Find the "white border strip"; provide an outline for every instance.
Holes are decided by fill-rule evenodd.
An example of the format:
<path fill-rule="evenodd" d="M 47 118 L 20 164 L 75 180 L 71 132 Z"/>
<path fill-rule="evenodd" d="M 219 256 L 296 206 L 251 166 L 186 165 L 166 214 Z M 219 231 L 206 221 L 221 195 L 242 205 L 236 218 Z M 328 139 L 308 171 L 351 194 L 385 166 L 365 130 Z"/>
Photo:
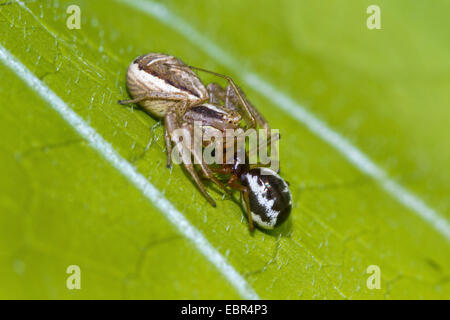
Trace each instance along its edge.
<path fill-rule="evenodd" d="M 231 70 L 246 82 L 252 88 L 268 99 L 276 106 L 288 113 L 314 133 L 333 147 L 344 156 L 361 171 L 374 179 L 399 202 L 430 224 L 450 242 L 450 224 L 446 219 L 430 207 L 416 195 L 390 178 L 386 172 L 376 164 L 365 154 L 340 134 L 332 129 L 328 125 L 291 98 L 278 90 L 268 82 L 260 78 L 257 74 L 242 69 L 239 61 L 233 58 L 179 17 L 170 12 L 164 5 L 150 1 L 116 0 L 116 1 L 132 7 L 158 19 L 163 23 L 179 32 L 200 49 L 218 62 Z"/>
<path fill-rule="evenodd" d="M 112 165 L 134 184 L 167 218 L 178 230 L 182 234 L 187 238 L 193 242 L 198 249 L 224 276 L 237 290 L 240 295 L 245 299 L 259 299 L 258 295 L 246 281 L 207 240 L 186 218 L 183 214 L 176 210 L 172 204 L 142 175 L 134 167 L 118 154 L 112 146 L 77 114 L 60 98 L 33 74 L 0 44 L 0 60 L 21 78 L 26 84 L 40 95 L 56 111 Z"/>

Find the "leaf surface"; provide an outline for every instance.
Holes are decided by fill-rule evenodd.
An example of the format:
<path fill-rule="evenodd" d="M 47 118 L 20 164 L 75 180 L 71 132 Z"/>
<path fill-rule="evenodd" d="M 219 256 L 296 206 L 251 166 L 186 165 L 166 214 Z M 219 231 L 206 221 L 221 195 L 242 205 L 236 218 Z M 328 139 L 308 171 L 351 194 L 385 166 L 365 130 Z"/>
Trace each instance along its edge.
<path fill-rule="evenodd" d="M 151 2 L 156 13 L 152 15 L 131 5 L 132 1 L 79 0 L 82 16 L 80 31 L 66 28 L 66 9 L 73 1 L 5 1 L 0 8 L 1 45 L 38 77 L 147 178 L 191 222 L 263 299 L 450 298 L 449 270 L 450 254 L 448 241 L 435 227 L 406 207 L 335 149 L 250 85 L 238 72 L 240 68 L 252 70 L 308 109 L 375 161 L 390 177 L 413 192 L 448 221 L 450 216 L 448 195 L 449 131 L 443 120 L 449 117 L 449 78 L 448 41 L 442 40 L 449 25 L 444 15 L 448 6 L 443 0 L 428 8 L 418 2 L 381 2 L 383 30 L 368 31 L 365 25 L 367 2 L 353 3 L 290 1 L 253 3 L 240 1 L 185 1 Z M 146 197 L 100 155 L 12 71 L 0 63 L 1 130 L 0 241 L 1 298 L 240 298 L 237 290 L 164 216 Z M 125 71 L 132 58 L 148 52 L 167 52 L 191 64 L 230 75 L 240 84 L 250 100 L 281 133 L 281 175 L 289 181 L 295 204 L 290 221 L 274 232 L 257 231 L 251 236 L 239 205 L 209 188 L 219 205 L 212 209 L 178 165 L 166 170 L 162 124 L 139 109 L 118 105 L 116 100 L 128 97 L 125 87 Z M 82 272 L 82 290 L 66 290 L 67 265 L 80 265 Z M 371 290 L 366 286 L 369 265 L 379 265 L 381 272 L 381 290 Z M 175 17 L 210 41 L 206 44 L 179 31 L 171 18 Z M 211 55 L 210 43 L 228 55 Z M 218 80 L 202 75 L 205 82 Z"/>

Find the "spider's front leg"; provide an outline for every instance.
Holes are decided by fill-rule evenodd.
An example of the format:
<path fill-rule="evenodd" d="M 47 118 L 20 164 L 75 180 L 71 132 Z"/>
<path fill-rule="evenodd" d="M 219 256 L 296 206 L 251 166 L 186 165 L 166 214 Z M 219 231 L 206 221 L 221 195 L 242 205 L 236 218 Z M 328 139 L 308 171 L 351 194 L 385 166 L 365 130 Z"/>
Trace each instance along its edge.
<path fill-rule="evenodd" d="M 168 111 L 164 117 L 164 124 L 165 130 L 164 135 L 165 143 L 167 154 L 167 168 L 171 168 L 172 164 L 172 158 L 171 160 L 172 150 L 171 133 L 179 127 L 179 123 L 178 116 L 175 110 L 180 106 L 180 110 L 186 110 L 188 106 L 188 102 L 185 98 L 184 100 L 180 100 L 178 104 L 173 108 Z"/>
<path fill-rule="evenodd" d="M 243 99 L 246 104 L 248 110 L 249 110 L 250 114 L 255 120 L 257 124 L 263 128 L 268 132 L 270 132 L 270 128 L 268 123 L 262 115 L 247 99 L 245 95 L 241 89 L 236 86 L 236 87 L 239 92 L 240 98 L 233 86 L 229 85 L 226 90 L 224 103 L 226 107 L 231 109 L 236 110 L 242 114 L 242 110 L 244 113 L 246 109 L 242 107 L 241 98 Z M 250 116 L 246 113 L 247 118 Z"/>
<path fill-rule="evenodd" d="M 134 103 L 138 104 L 143 102 L 147 100 L 162 100 L 167 101 L 180 102 L 186 100 L 187 95 L 183 93 L 168 94 L 163 92 L 156 92 L 148 91 L 136 96 L 136 97 L 130 100 L 119 100 L 118 103 L 122 105 L 132 104 Z M 151 111 L 153 110 L 148 110 Z"/>
<path fill-rule="evenodd" d="M 226 93 L 225 89 L 218 84 L 216 83 L 209 83 L 206 88 L 208 92 L 209 96 L 209 99 L 210 103 L 215 104 L 220 104 L 221 102 L 225 103 L 226 95 Z"/>
<path fill-rule="evenodd" d="M 225 193 L 229 195 L 231 193 L 224 184 L 219 181 L 213 174 L 212 170 L 206 162 L 203 156 L 203 150 L 200 144 L 200 148 L 191 147 L 191 152 L 195 161 L 195 163 L 199 165 L 205 177 L 210 180 L 222 189 Z M 200 130 L 194 130 L 192 125 L 186 124 L 183 125 L 183 127 L 190 128 L 191 135 L 195 139 L 190 141 L 194 141 L 196 140 L 201 142 L 202 140 L 201 136 L 194 137 L 195 132 L 201 133 L 201 127 Z"/>
<path fill-rule="evenodd" d="M 204 185 L 198 175 L 191 160 L 192 146 L 191 142 L 192 140 L 192 134 L 190 128 L 186 126 L 179 126 L 177 114 L 173 111 L 167 113 L 165 120 L 165 127 L 167 139 L 166 140 L 166 145 L 168 153 L 168 163 L 170 162 L 172 150 L 171 142 L 175 143 L 178 151 L 181 156 L 183 165 L 192 178 L 199 189 L 204 196 L 214 208 L 216 206 L 216 202 L 208 193 Z M 181 136 L 182 141 L 179 140 Z"/>
<path fill-rule="evenodd" d="M 204 161 L 203 156 L 202 148 L 197 148 L 193 147 L 194 135 L 193 125 L 186 123 L 180 126 L 176 113 L 172 111 L 168 113 L 165 119 L 168 140 L 166 138 L 167 149 L 169 153 L 167 157 L 171 157 L 172 149 L 171 142 L 175 143 L 178 151 L 181 156 L 182 164 L 191 176 L 198 187 L 207 200 L 215 207 L 216 203 L 208 193 L 204 185 L 198 175 L 193 164 L 192 159 L 194 159 L 195 163 L 199 165 L 202 171 L 203 175 L 217 185 L 228 194 L 230 194 L 230 192 L 225 185 L 216 178 L 209 167 Z M 183 139 L 180 141 L 180 137 Z"/>
<path fill-rule="evenodd" d="M 259 152 L 262 147 L 270 145 L 280 139 L 279 133 L 272 134 L 269 124 L 258 110 L 246 99 L 245 95 L 239 87 L 238 89 L 240 92 L 241 97 L 245 100 L 256 121 L 266 132 L 266 137 L 261 138 L 258 149 L 253 149 L 249 151 L 249 154 L 255 154 L 255 152 Z M 233 87 L 228 86 L 226 91 L 225 104 L 226 107 L 233 110 L 239 108 L 240 104 L 240 100 L 235 91 Z"/>
<path fill-rule="evenodd" d="M 172 144 L 171 137 L 174 131 L 179 127 L 176 113 L 174 111 L 170 111 L 165 115 L 164 120 L 164 136 L 167 155 L 167 168 L 171 168 L 172 166 Z"/>
<path fill-rule="evenodd" d="M 224 79 L 228 81 L 229 85 L 234 91 L 238 100 L 239 100 L 239 105 L 243 111 L 246 116 L 246 121 L 248 121 L 251 128 L 256 128 L 256 125 L 260 123 L 262 124 L 267 123 L 261 115 L 257 112 L 255 108 L 249 104 L 242 92 L 231 77 L 215 72 L 205 69 L 197 67 L 192 66 L 178 65 L 177 67 L 181 69 L 188 68 L 208 73 Z"/>

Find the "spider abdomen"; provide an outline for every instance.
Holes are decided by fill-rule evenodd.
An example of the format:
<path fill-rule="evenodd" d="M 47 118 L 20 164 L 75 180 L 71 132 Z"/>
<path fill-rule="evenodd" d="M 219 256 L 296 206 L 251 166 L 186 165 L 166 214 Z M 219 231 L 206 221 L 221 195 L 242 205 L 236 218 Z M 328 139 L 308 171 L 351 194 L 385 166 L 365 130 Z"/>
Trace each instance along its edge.
<path fill-rule="evenodd" d="M 270 169 L 266 168 L 254 168 L 241 176 L 242 184 L 248 188 L 250 209 L 253 221 L 260 227 L 266 229 L 272 229 L 281 224 L 288 218 L 292 207 L 292 197 L 288 185 L 277 173 Z"/>
<path fill-rule="evenodd" d="M 177 113 L 182 115 L 189 106 L 197 104 L 207 100 L 209 96 L 207 90 L 198 78 L 196 74 L 191 70 L 180 60 L 172 56 L 161 54 L 151 53 L 137 58 L 130 64 L 127 73 L 127 85 L 130 95 L 134 98 L 147 95 L 157 94 L 159 96 L 142 100 L 140 104 L 144 109 L 158 117 L 163 117 L 172 107 L 177 106 Z"/>

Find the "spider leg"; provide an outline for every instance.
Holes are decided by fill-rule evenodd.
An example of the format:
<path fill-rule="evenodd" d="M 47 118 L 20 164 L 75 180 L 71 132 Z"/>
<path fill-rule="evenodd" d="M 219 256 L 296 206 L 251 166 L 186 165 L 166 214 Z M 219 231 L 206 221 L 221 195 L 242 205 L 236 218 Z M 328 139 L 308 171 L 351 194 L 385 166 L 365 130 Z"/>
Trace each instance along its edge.
<path fill-rule="evenodd" d="M 216 207 L 216 203 L 214 199 L 210 196 L 206 190 L 204 185 L 201 181 L 197 173 L 194 168 L 193 164 L 189 164 L 183 163 L 183 164 L 186 169 L 190 174 L 198 187 L 207 200 L 208 200 L 213 207 Z"/>
<path fill-rule="evenodd" d="M 194 159 L 195 163 L 199 165 L 205 177 L 209 179 L 223 190 L 224 190 L 226 194 L 230 194 L 230 192 L 225 185 L 220 182 L 213 174 L 211 169 L 210 168 L 205 162 L 203 158 L 202 148 L 197 149 L 194 147 L 192 151 L 191 149 Z M 191 132 L 193 131 L 191 125 Z"/>
<path fill-rule="evenodd" d="M 133 99 L 129 100 L 119 100 L 118 103 L 122 105 L 137 103 L 147 100 L 159 100 L 174 101 L 178 101 L 178 102 L 186 100 L 187 95 L 186 95 L 182 93 L 176 94 L 178 93 L 173 93 L 169 95 L 165 93 L 149 91 L 145 93 L 140 95 L 139 95 Z"/>
<path fill-rule="evenodd" d="M 216 206 L 216 202 L 214 200 L 208 193 L 205 188 L 205 186 L 200 179 L 192 164 L 187 164 L 183 163 L 183 164 L 186 169 L 190 174 L 194 180 L 197 186 L 200 190 L 201 192 L 209 202 L 214 208 Z"/>
<path fill-rule="evenodd" d="M 279 140 L 280 139 L 280 135 L 278 134 L 270 134 L 272 135 L 268 135 L 266 142 L 265 140 L 265 145 L 267 146 L 273 142 L 275 142 Z M 260 145 L 256 146 L 248 151 L 248 154 L 253 154 L 256 152 L 260 152 L 264 145 L 263 143 L 259 143 L 259 144 Z"/>
<path fill-rule="evenodd" d="M 247 100 L 245 95 L 240 88 L 236 86 L 239 93 L 243 100 L 245 101 L 250 112 L 257 124 L 263 128 L 268 132 L 270 132 L 269 124 L 259 111 Z M 228 85 L 226 91 L 225 106 L 233 110 L 237 110 L 241 103 L 240 97 L 236 93 L 234 86 Z"/>
<path fill-rule="evenodd" d="M 229 184 L 232 189 L 235 189 L 240 191 L 242 196 L 244 200 L 245 205 L 249 223 L 249 226 L 250 232 L 254 232 L 254 225 L 251 213 L 249 197 L 249 192 L 248 188 L 235 181 L 237 177 L 233 176 L 229 179 Z"/>
<path fill-rule="evenodd" d="M 170 138 L 170 136 L 166 127 L 165 128 L 164 136 L 166 149 L 167 155 L 167 162 L 166 167 L 170 169 L 172 166 L 171 156 L 172 152 L 172 146 Z M 167 120 L 165 120 L 165 123 L 167 123 Z"/>
<path fill-rule="evenodd" d="M 178 117 L 175 111 L 176 105 L 172 110 L 167 113 L 164 118 L 164 122 L 165 130 L 164 135 L 167 154 L 168 155 L 167 162 L 167 168 L 171 168 L 172 164 L 171 158 L 172 152 L 171 132 L 173 132 L 177 127 L 178 129 L 179 125 Z M 185 110 L 187 107 L 188 101 L 186 100 L 182 100 L 181 102 L 182 106 L 181 110 Z"/>
<path fill-rule="evenodd" d="M 196 70 L 215 75 L 216 76 L 224 79 L 228 81 L 229 85 L 232 87 L 236 94 L 242 107 L 251 123 L 250 126 L 251 128 L 255 128 L 257 123 L 255 117 L 252 112 L 251 110 L 255 110 L 254 108 L 250 107 L 247 100 L 242 96 L 242 92 L 237 86 L 232 78 L 228 76 L 218 73 L 205 69 L 197 67 L 184 65 L 170 65 L 173 67 L 177 67 L 181 69 L 184 68 L 188 68 L 194 70 Z"/>
<path fill-rule="evenodd" d="M 249 105 L 247 100 L 243 97 L 242 92 L 235 83 L 233 79 L 231 77 L 218 73 L 205 69 L 192 66 L 187 66 L 190 68 L 194 70 L 202 71 L 203 72 L 212 74 L 216 76 L 224 79 L 228 81 L 229 85 L 233 88 L 238 98 L 240 103 L 246 114 L 251 123 L 249 127 L 255 128 L 257 123 L 255 118 L 251 110 L 252 109 Z"/>
<path fill-rule="evenodd" d="M 183 153 L 187 150 L 191 153 L 191 145 L 187 145 L 183 135 L 183 141 L 176 145 L 184 150 L 178 150 L 182 156 L 183 162 L 182 160 L 183 165 L 190 175 L 201 192 L 204 196 L 210 203 L 214 208 L 216 204 L 214 199 L 208 194 L 204 185 L 195 170 L 194 166 L 191 161 L 186 162 Z M 186 130 L 186 128 L 180 127 L 178 126 L 178 122 L 175 114 L 172 112 L 169 117 L 167 129 L 172 142 L 177 143 L 173 134 L 176 129 L 184 129 L 186 134 L 191 135 L 190 130 Z M 190 153 L 188 157 L 191 157 Z M 179 145 L 182 144 L 182 146 Z"/>
<path fill-rule="evenodd" d="M 135 98 L 131 100 L 119 100 L 118 103 L 123 105 L 128 104 L 135 103 L 139 103 L 146 100 L 157 99 L 159 100 L 174 101 L 178 107 L 180 105 L 182 106 L 180 110 L 185 110 L 188 104 L 187 95 L 181 93 L 179 94 L 171 94 L 170 96 L 164 93 L 158 92 L 152 92 L 150 91 L 146 93 Z M 175 110 L 176 106 L 164 116 L 165 131 L 164 134 L 166 149 L 168 157 L 167 160 L 167 167 L 171 169 L 171 161 L 172 145 L 170 140 L 170 136 L 169 132 L 173 131 L 178 125 L 177 116 Z"/>
<path fill-rule="evenodd" d="M 248 217 L 250 231 L 253 232 L 254 230 L 254 226 L 252 217 L 251 212 L 250 205 L 248 188 L 244 187 L 246 188 L 242 191 L 243 198 L 246 205 L 246 209 Z"/>
<path fill-rule="evenodd" d="M 211 168 L 211 171 L 215 173 L 226 175 L 226 174 L 230 174 L 231 172 L 231 167 L 227 167 L 229 166 L 225 167 L 221 167 L 215 168 Z"/>
<path fill-rule="evenodd" d="M 172 147 L 171 134 L 178 126 L 177 116 L 175 112 L 174 111 L 170 111 L 165 115 L 164 120 L 165 131 L 164 134 L 166 148 L 167 156 L 167 167 L 171 169 L 172 163 L 171 159 L 172 153 Z"/>
<path fill-rule="evenodd" d="M 225 102 L 226 93 L 225 89 L 220 86 L 219 84 L 215 83 L 209 83 L 206 88 L 209 94 L 210 99 L 210 103 L 216 104 L 220 104 L 220 101 Z"/>

